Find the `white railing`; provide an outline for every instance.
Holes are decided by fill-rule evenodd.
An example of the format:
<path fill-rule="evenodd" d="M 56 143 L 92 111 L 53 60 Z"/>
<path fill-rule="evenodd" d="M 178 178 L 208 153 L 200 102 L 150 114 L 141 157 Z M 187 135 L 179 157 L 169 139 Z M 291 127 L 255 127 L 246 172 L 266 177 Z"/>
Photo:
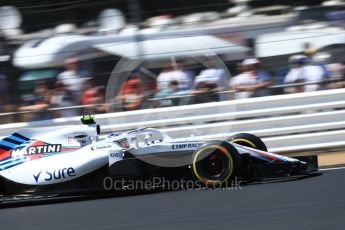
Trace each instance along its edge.
<path fill-rule="evenodd" d="M 249 132 L 263 137 L 271 151 L 286 151 L 307 150 L 345 146 L 345 89 L 337 89 L 305 93 L 264 97 L 222 102 L 143 110 L 102 114 L 96 116 L 96 120 L 102 127 L 103 132 L 120 131 L 143 127 L 152 127 L 159 128 L 174 138 L 186 139 L 192 135 L 207 139 L 222 139 L 239 132 Z M 0 135 L 3 136 L 22 128 L 60 125 L 79 124 L 79 117 L 72 118 L 62 118 L 46 121 L 19 123 L 0 125 Z"/>

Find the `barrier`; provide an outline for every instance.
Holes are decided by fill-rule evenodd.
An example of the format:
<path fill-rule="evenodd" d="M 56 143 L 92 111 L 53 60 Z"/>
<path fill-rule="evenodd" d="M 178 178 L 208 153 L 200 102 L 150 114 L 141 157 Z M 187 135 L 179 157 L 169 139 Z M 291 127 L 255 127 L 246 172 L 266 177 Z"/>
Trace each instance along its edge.
<path fill-rule="evenodd" d="M 263 137 L 270 150 L 277 151 L 291 151 L 313 149 L 317 147 L 328 148 L 345 146 L 345 89 L 331 90 L 256 98 L 210 103 L 144 110 L 101 114 L 96 116 L 96 120 L 102 127 L 103 133 L 108 133 L 112 131 L 123 131 L 143 127 L 152 127 L 159 128 L 174 138 L 187 139 L 192 135 L 208 139 L 213 138 L 222 139 L 239 132 L 250 132 Z M 79 124 L 79 117 L 62 118 L 44 121 L 0 125 L 0 135 L 3 136 L 22 128 L 33 127 Z"/>

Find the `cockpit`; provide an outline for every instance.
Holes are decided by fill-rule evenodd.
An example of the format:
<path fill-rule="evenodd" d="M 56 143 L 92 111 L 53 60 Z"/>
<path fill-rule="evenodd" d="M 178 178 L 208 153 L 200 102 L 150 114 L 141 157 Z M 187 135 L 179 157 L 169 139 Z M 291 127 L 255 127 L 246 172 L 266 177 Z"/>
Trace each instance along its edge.
<path fill-rule="evenodd" d="M 147 146 L 163 142 L 164 141 L 171 140 L 171 138 L 157 129 L 149 128 L 141 128 L 124 133 L 120 134 L 116 133 L 109 134 L 108 137 L 112 142 L 116 143 L 123 148 L 127 149 L 129 148 L 133 148 L 137 149 L 140 147 Z"/>

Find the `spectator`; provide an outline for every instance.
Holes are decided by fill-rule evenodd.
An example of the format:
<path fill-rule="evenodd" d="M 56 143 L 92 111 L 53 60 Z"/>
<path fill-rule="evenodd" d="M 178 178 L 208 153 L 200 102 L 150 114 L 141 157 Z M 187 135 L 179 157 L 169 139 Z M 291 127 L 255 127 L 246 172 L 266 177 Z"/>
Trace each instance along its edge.
<path fill-rule="evenodd" d="M 136 110 L 141 108 L 144 97 L 144 89 L 142 83 L 140 79 L 130 79 L 125 83 L 127 87 L 122 89 L 120 95 L 115 99 L 122 102 L 122 109 L 125 111 L 132 110 Z"/>
<path fill-rule="evenodd" d="M 176 66 L 171 65 L 161 72 L 157 78 L 157 90 L 159 91 L 165 89 L 169 87 L 170 82 L 174 81 L 178 81 L 178 86 L 180 90 L 190 90 L 192 86 L 192 82 L 193 78 L 191 73 L 187 71 L 183 70 L 183 66 L 182 61 L 176 61 Z"/>
<path fill-rule="evenodd" d="M 215 92 L 217 92 L 217 85 L 215 82 L 209 81 L 202 81 L 198 83 L 195 89 L 195 90 L 192 91 L 193 99 L 193 103 L 201 103 L 214 102 L 219 101 L 219 95 Z"/>
<path fill-rule="evenodd" d="M 250 58 L 252 59 L 247 59 L 243 61 L 243 73 L 236 76 L 230 81 L 230 85 L 232 89 L 239 90 L 235 95 L 236 99 L 248 98 L 253 97 L 266 96 L 270 94 L 270 91 L 266 88 L 272 84 L 271 79 L 267 72 L 263 70 L 259 69 L 260 65 L 260 61 L 255 58 Z"/>
<path fill-rule="evenodd" d="M 236 64 L 236 75 L 238 75 L 244 72 L 245 70 L 245 66 L 244 68 L 243 62 L 240 62 Z"/>
<path fill-rule="evenodd" d="M 105 113 L 107 109 L 105 102 L 105 88 L 100 86 L 96 87 L 95 86 L 94 93 L 90 100 L 90 104 L 94 104 L 90 113 L 95 114 Z"/>
<path fill-rule="evenodd" d="M 177 100 L 171 99 L 173 98 L 167 98 L 178 94 L 178 92 L 182 92 L 179 89 L 177 81 L 171 81 L 168 86 L 168 88 L 160 90 L 155 94 L 155 98 L 158 98 L 162 100 L 157 101 L 152 105 L 150 106 L 155 107 L 166 107 L 176 105 L 178 104 Z"/>
<path fill-rule="evenodd" d="M 132 83 L 135 82 L 130 80 L 136 80 L 140 85 L 141 90 L 144 90 L 145 88 L 143 82 L 142 82 L 139 74 L 131 74 L 129 77 L 123 84 L 120 91 L 120 94 L 124 94 L 126 92 L 131 90 L 132 88 Z"/>
<path fill-rule="evenodd" d="M 227 84 L 228 80 L 226 77 L 226 73 L 224 69 L 220 69 L 212 68 L 201 71 L 199 75 L 195 78 L 194 85 L 195 89 L 193 93 L 194 94 L 201 97 L 210 96 L 210 101 L 223 101 L 228 99 L 226 94 L 221 94 L 219 95 L 215 93 L 226 89 Z"/>
<path fill-rule="evenodd" d="M 85 107 L 84 110 L 84 114 L 94 114 L 105 113 L 107 110 L 107 108 L 105 104 L 105 88 L 100 86 L 96 87 L 93 87 L 89 92 L 88 90 L 89 93 L 87 101 L 83 101 L 86 103 L 90 105 L 94 105 L 91 107 Z"/>
<path fill-rule="evenodd" d="M 42 120 L 49 119 L 53 118 L 51 113 L 47 112 L 46 109 L 50 108 L 51 92 L 46 85 L 45 81 L 40 80 L 35 82 L 35 87 L 32 98 L 29 102 L 31 105 L 22 106 L 17 110 L 22 111 L 33 111 L 32 120 L 37 121 Z"/>
<path fill-rule="evenodd" d="M 83 85 L 82 87 L 83 91 L 81 95 L 81 104 L 83 105 L 87 105 L 92 104 L 93 98 L 93 97 L 97 92 L 97 87 L 94 86 L 94 82 L 93 79 L 89 78 L 90 79 L 86 79 L 83 83 Z"/>
<path fill-rule="evenodd" d="M 33 95 L 38 96 L 46 97 L 51 96 L 51 90 L 49 89 L 47 84 L 46 81 L 43 80 L 39 80 L 35 82 L 35 87 L 33 93 Z"/>
<path fill-rule="evenodd" d="M 92 107 L 88 106 L 83 109 L 84 114 L 87 114 L 102 113 L 106 112 L 105 101 L 105 91 L 104 87 L 96 86 L 94 86 L 94 80 L 90 78 L 83 83 L 83 92 L 81 96 L 81 104 L 84 105 L 92 105 Z"/>
<path fill-rule="evenodd" d="M 344 63 L 334 63 L 327 65 L 327 68 L 330 73 L 330 78 L 336 81 L 334 81 L 327 85 L 327 88 L 332 89 L 341 88 L 345 88 L 345 67 Z"/>
<path fill-rule="evenodd" d="M 64 85 L 62 81 L 57 81 L 55 84 L 55 88 L 51 98 L 50 103 L 52 106 L 59 107 L 67 107 L 74 106 L 75 102 L 73 97 L 73 93 Z M 74 109 L 61 109 L 57 115 L 59 117 L 70 117 L 77 116 L 78 114 L 78 110 L 74 108 Z"/>
<path fill-rule="evenodd" d="M 309 58 L 304 55 L 294 55 L 289 60 L 291 68 L 287 75 L 285 76 L 284 83 L 286 84 L 301 83 L 305 83 L 320 82 L 325 79 L 327 75 L 325 71 L 321 66 L 313 65 L 309 65 Z M 304 86 L 290 87 L 285 88 L 285 92 L 289 93 L 304 92 L 315 91 L 320 89 L 320 83 L 316 84 L 309 84 Z"/>
<path fill-rule="evenodd" d="M 179 92 L 178 82 L 176 81 L 171 81 L 168 86 L 168 88 L 160 90 L 160 91 L 155 94 L 155 97 L 158 98 L 162 98 L 171 96 L 176 93 Z"/>
<path fill-rule="evenodd" d="M 76 99 L 80 96 L 80 92 L 82 88 L 82 85 L 84 81 L 85 73 L 81 72 L 79 68 L 78 63 L 78 59 L 76 58 L 69 58 L 65 60 L 65 71 L 64 71 L 58 75 L 57 80 L 62 82 L 67 88 L 69 90 L 75 94 Z"/>

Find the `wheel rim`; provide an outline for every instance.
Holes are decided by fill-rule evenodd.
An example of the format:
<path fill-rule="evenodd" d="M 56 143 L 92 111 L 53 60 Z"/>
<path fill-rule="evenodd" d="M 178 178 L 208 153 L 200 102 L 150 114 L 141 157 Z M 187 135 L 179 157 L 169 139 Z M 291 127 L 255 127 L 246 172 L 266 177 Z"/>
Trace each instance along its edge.
<path fill-rule="evenodd" d="M 246 139 L 241 138 L 239 139 L 235 139 L 231 140 L 232 142 L 238 144 L 249 147 L 254 148 L 256 148 L 256 145 L 252 142 L 251 141 Z"/>
<path fill-rule="evenodd" d="M 203 166 L 205 169 L 205 170 L 210 178 L 216 178 L 223 174 L 226 169 L 225 161 L 220 155 L 216 154 L 212 154 L 203 161 Z"/>
<path fill-rule="evenodd" d="M 221 184 L 228 180 L 232 174 L 234 169 L 233 165 L 233 161 L 231 156 L 227 149 L 221 146 L 215 145 L 210 145 L 198 151 L 193 161 L 193 167 L 194 173 L 198 180 L 202 182 L 207 185 L 216 185 Z M 205 170 L 202 170 L 203 167 L 198 167 L 203 165 L 203 161 L 207 161 L 209 158 L 209 164 L 216 163 L 217 161 L 217 165 L 214 164 L 215 168 L 221 167 L 220 162 L 221 160 L 223 164 L 221 172 L 216 170 L 213 172 L 214 176 L 205 175 Z M 220 152 L 210 154 L 204 158 L 202 158 L 201 154 L 208 154 L 211 149 L 211 151 L 218 150 Z M 211 155 L 215 155 L 218 157 L 212 159 Z"/>

